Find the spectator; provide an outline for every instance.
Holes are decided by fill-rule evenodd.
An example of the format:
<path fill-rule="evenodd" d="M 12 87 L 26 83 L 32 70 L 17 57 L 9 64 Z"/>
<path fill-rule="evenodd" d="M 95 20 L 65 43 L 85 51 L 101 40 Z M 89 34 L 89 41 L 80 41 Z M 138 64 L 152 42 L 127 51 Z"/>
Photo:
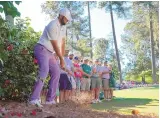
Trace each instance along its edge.
<path fill-rule="evenodd" d="M 107 60 L 106 62 L 105 60 L 104 65 L 101 70 L 102 78 L 102 86 L 104 91 L 104 95 L 105 99 L 109 101 L 110 99 L 110 97 L 109 94 L 110 96 L 109 91 L 110 91 L 109 87 L 109 83 L 110 75 L 109 76 L 110 71 L 108 67 L 107 66 Z"/>
<path fill-rule="evenodd" d="M 88 92 L 89 95 L 90 93 L 90 84 L 91 82 L 90 78 L 92 69 L 91 68 L 88 64 L 89 59 L 88 61 L 87 57 L 85 60 L 84 58 L 84 62 L 81 66 L 83 71 L 84 72 L 87 74 L 83 74 L 83 80 L 81 82 L 81 91 L 84 92 Z"/>
<path fill-rule="evenodd" d="M 101 81 L 100 77 L 101 79 L 100 75 L 101 77 L 100 72 L 100 67 L 98 65 L 99 61 L 97 60 L 95 60 L 95 64 L 92 69 L 91 84 L 91 89 L 93 97 L 92 103 L 102 102 L 99 100 L 100 87 L 101 83 Z"/>

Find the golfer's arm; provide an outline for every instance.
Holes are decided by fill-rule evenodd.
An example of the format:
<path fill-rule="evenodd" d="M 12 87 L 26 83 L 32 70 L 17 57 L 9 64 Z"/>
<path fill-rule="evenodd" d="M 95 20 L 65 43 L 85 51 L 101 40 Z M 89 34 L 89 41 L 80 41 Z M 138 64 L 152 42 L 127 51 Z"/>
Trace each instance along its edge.
<path fill-rule="evenodd" d="M 61 47 L 61 51 L 63 58 L 65 54 L 65 42 L 66 38 L 62 38 Z"/>
<path fill-rule="evenodd" d="M 58 41 L 56 40 L 51 40 L 52 45 L 54 49 L 54 50 L 59 58 L 60 59 L 64 58 L 62 56 L 62 55 L 58 46 Z"/>

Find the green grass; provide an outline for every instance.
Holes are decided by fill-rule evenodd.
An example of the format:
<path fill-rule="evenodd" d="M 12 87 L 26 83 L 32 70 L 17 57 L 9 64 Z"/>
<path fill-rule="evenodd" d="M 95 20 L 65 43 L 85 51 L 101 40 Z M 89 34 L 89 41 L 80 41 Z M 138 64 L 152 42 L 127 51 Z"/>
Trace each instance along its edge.
<path fill-rule="evenodd" d="M 111 101 L 105 101 L 104 99 L 102 103 L 94 104 L 92 104 L 92 108 L 95 110 L 105 111 L 108 110 L 112 110 L 121 113 L 127 114 L 131 114 L 131 111 L 134 109 L 139 110 L 141 114 L 152 113 L 159 115 L 159 111 L 158 113 L 159 107 L 159 87 L 157 86 L 153 87 L 149 87 L 137 88 L 122 90 L 118 90 L 114 91 L 114 96 L 117 96 Z"/>

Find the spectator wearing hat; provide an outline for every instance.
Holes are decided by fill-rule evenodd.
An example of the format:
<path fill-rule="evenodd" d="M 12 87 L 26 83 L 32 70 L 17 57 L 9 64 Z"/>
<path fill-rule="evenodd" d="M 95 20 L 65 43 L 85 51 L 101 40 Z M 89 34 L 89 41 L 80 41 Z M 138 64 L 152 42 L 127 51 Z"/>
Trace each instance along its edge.
<path fill-rule="evenodd" d="M 68 55 L 70 60 L 73 60 L 74 54 L 71 52 L 70 51 Z"/>
<path fill-rule="evenodd" d="M 65 57 L 66 65 L 67 63 L 66 67 L 69 71 L 68 76 L 70 81 L 72 85 L 72 89 L 73 90 L 69 91 L 69 97 L 71 98 L 75 93 L 76 88 L 76 84 L 74 74 L 74 68 L 72 60 L 71 61 L 69 57 L 73 55 L 73 54 L 70 53 L 69 50 L 65 50 L 67 51 Z M 68 52 L 69 52 L 69 53 L 68 54 Z"/>
<path fill-rule="evenodd" d="M 99 99 L 100 88 L 101 84 L 101 69 L 99 65 L 97 64 L 99 64 L 99 60 L 97 58 L 95 61 L 95 64 L 92 68 L 91 84 L 92 95 L 93 97 L 92 103 L 96 103 L 101 102 Z"/>
<path fill-rule="evenodd" d="M 89 61 L 89 65 L 92 69 L 93 64 L 92 60 Z"/>
<path fill-rule="evenodd" d="M 92 69 L 91 68 L 88 64 L 88 61 L 90 61 L 86 58 L 85 57 L 83 64 L 81 65 L 83 72 L 87 73 L 85 74 L 89 74 L 87 75 L 83 74 L 83 80 L 81 82 L 81 91 L 84 92 L 88 92 L 89 95 L 90 93 L 90 85 L 91 81 L 90 78 L 92 73 Z"/>
<path fill-rule="evenodd" d="M 76 88 L 77 92 L 80 92 L 81 81 L 82 77 L 82 70 L 79 63 L 78 57 L 76 56 L 75 58 L 74 56 L 73 63 L 75 69 L 74 73 L 76 84 Z"/>
<path fill-rule="evenodd" d="M 60 97 L 60 102 L 63 102 L 69 100 L 72 88 L 71 77 L 71 76 L 75 76 L 73 74 L 74 69 L 73 65 L 71 61 L 68 57 L 69 50 L 65 50 L 65 55 L 64 59 L 65 63 L 65 69 L 61 69 L 61 71 L 59 83 Z"/>
<path fill-rule="evenodd" d="M 110 70 L 107 65 L 107 61 L 105 61 L 103 66 L 101 70 L 102 78 L 102 87 L 104 91 L 104 96 L 106 100 L 110 100 L 110 96 L 109 98 L 110 95 L 110 93 L 109 90 L 110 92 L 109 86 L 110 72 Z"/>
<path fill-rule="evenodd" d="M 83 75 L 90 76 L 84 72 L 79 63 L 79 59 L 76 55 L 76 57 L 74 57 L 73 63 L 75 70 L 74 72 L 76 84 L 77 89 L 76 87 L 78 94 L 80 92 L 81 84 L 82 79 L 84 79 L 82 77 Z"/>

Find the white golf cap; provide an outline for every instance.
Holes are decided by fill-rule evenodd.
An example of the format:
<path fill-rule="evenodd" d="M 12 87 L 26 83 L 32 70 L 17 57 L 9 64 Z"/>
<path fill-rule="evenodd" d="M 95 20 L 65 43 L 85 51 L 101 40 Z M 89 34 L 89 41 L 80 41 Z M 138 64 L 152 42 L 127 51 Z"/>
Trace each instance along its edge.
<path fill-rule="evenodd" d="M 70 51 L 68 55 L 75 55 L 71 52 Z"/>
<path fill-rule="evenodd" d="M 90 59 L 86 57 L 85 56 L 83 60 L 88 60 Z"/>
<path fill-rule="evenodd" d="M 68 21 L 71 21 L 72 19 L 70 11 L 66 8 L 62 8 L 59 12 L 59 14 L 66 17 Z"/>

